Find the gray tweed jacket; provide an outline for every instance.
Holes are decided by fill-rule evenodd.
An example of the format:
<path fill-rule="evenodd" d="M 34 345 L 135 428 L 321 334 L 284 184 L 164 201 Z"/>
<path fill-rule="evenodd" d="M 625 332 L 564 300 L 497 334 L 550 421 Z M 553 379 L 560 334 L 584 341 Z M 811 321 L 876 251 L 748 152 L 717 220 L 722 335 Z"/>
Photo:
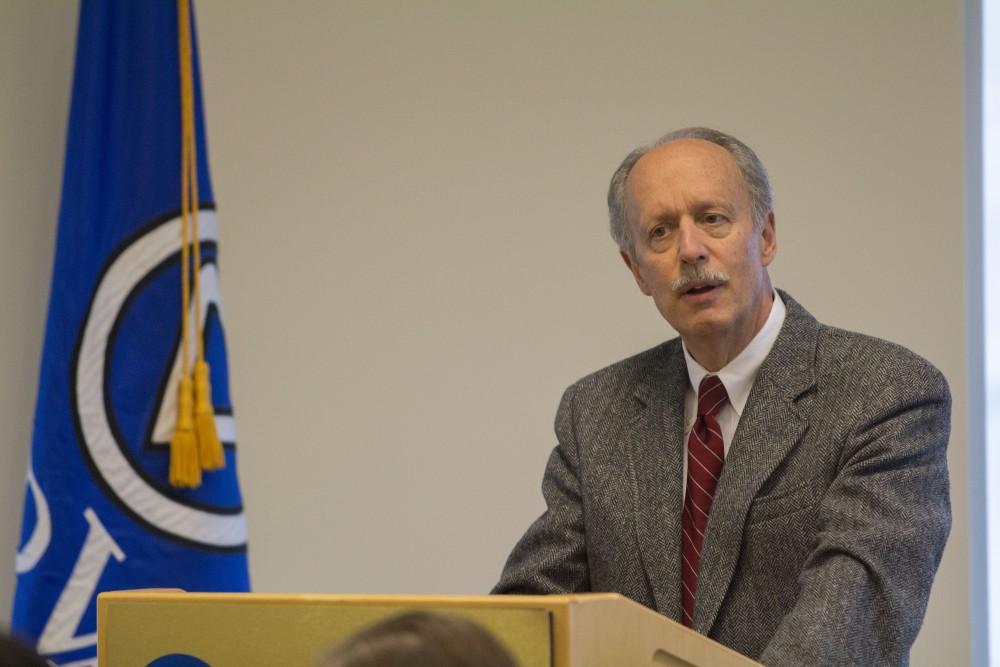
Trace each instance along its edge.
<path fill-rule="evenodd" d="M 946 454 L 950 423 L 950 394 L 944 377 L 926 361 L 903 348 L 881 340 L 822 325 L 782 291 L 788 314 L 776 343 L 760 369 L 735 434 L 714 499 L 702 553 L 694 619 L 694 629 L 768 665 L 904 665 L 923 618 L 930 589 L 951 524 Z M 688 380 L 679 338 L 589 375 L 566 390 L 555 420 L 558 443 L 548 462 L 542 486 L 547 508 L 515 547 L 493 592 L 535 594 L 598 591 L 618 592 L 678 621 L 681 614 L 681 527 L 684 394 Z"/>

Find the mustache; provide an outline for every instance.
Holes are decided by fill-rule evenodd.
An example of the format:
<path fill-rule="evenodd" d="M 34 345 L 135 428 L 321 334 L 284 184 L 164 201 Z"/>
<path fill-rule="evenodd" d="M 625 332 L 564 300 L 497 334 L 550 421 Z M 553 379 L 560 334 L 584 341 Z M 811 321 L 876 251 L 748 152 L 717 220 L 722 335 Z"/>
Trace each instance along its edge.
<path fill-rule="evenodd" d="M 681 293 L 687 289 L 691 284 L 701 282 L 716 282 L 724 284 L 730 280 L 729 276 L 725 272 L 719 271 L 710 271 L 703 266 L 691 267 L 686 267 L 682 268 L 682 273 L 680 277 L 671 283 L 671 289 L 676 293 Z"/>

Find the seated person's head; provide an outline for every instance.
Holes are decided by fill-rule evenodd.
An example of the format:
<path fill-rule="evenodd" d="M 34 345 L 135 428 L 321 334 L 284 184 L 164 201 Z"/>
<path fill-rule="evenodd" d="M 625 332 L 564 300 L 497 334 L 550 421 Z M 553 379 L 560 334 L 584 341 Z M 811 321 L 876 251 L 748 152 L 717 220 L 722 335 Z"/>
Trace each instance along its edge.
<path fill-rule="evenodd" d="M 17 641 L 8 635 L 0 631 L 0 666 L 5 667 L 48 667 L 48 663 L 29 647 Z"/>
<path fill-rule="evenodd" d="M 430 612 L 408 612 L 375 624 L 357 633 L 335 648 L 320 661 L 321 667 L 519 667 L 517 663 L 492 635 L 476 623 L 455 615 Z"/>

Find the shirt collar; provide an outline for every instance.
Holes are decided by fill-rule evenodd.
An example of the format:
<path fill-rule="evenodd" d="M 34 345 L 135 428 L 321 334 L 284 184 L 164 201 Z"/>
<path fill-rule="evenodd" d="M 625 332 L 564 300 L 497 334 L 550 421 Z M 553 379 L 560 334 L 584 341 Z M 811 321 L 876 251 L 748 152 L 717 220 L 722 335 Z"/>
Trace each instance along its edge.
<path fill-rule="evenodd" d="M 773 290 L 773 304 L 767 319 L 762 327 L 746 347 L 733 359 L 716 373 L 726 389 L 730 402 L 738 416 L 741 416 L 758 370 L 772 348 L 778 336 L 786 315 L 786 308 L 778 293 Z M 691 388 L 696 394 L 701 382 L 710 373 L 699 364 L 691 355 L 682 339 L 682 344 Z"/>

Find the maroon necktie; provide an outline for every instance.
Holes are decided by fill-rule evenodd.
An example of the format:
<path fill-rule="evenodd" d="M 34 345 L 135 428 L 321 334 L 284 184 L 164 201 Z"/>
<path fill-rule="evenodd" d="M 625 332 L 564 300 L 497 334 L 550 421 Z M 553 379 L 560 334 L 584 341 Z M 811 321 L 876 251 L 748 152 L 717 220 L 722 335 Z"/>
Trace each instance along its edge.
<path fill-rule="evenodd" d="M 705 377 L 700 384 L 698 395 L 697 416 L 688 439 L 687 480 L 683 515 L 682 556 L 682 596 L 683 624 L 692 627 L 702 545 L 710 510 L 724 459 L 724 448 L 720 425 L 715 416 L 728 399 L 726 390 L 720 379 L 714 375 Z"/>

